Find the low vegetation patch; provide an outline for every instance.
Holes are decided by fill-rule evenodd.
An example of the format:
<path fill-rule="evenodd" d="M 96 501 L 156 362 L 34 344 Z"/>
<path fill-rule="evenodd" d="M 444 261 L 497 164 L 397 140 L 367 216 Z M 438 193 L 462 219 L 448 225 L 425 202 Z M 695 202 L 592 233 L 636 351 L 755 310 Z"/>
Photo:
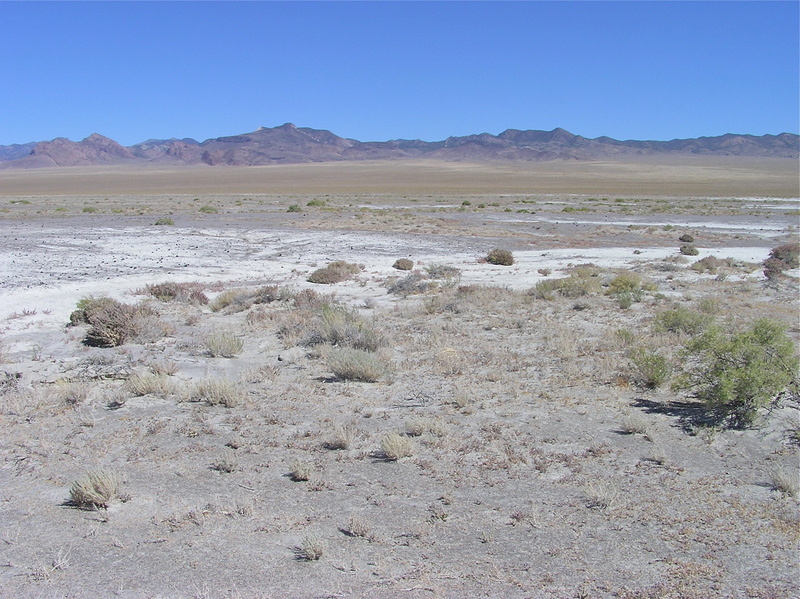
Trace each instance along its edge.
<path fill-rule="evenodd" d="M 376 382 L 387 377 L 390 371 L 388 365 L 375 353 L 359 349 L 349 348 L 334 348 L 328 353 L 327 360 L 328 366 L 336 378 L 343 380 L 349 380 L 367 382 Z"/>
<path fill-rule="evenodd" d="M 362 271 L 364 266 L 349 263 L 345 261 L 335 261 L 330 263 L 324 268 L 318 269 L 311 273 L 307 280 L 312 283 L 323 284 L 335 284 L 349 279 L 354 275 Z"/>
<path fill-rule="evenodd" d="M 495 248 L 489 251 L 486 257 L 486 261 L 491 264 L 507 266 L 510 266 L 514 264 L 514 259 L 511 251 L 504 249 Z"/>
<path fill-rule="evenodd" d="M 119 477 L 114 471 L 106 469 L 96 469 L 88 472 L 72 483 L 70 490 L 70 501 L 74 506 L 84 509 L 105 509 L 109 507 L 112 501 L 119 496 L 120 481 Z"/>
<path fill-rule="evenodd" d="M 412 260 L 403 258 L 395 261 L 392 266 L 394 269 L 406 271 L 412 270 L 414 263 Z"/>

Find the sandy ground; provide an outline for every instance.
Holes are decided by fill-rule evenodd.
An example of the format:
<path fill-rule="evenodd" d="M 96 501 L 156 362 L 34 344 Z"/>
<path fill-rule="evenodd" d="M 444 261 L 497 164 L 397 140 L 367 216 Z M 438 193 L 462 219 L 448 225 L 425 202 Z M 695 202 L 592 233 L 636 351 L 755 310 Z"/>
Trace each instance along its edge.
<path fill-rule="evenodd" d="M 788 398 L 747 431 L 702 426 L 697 405 L 667 385 L 653 391 L 637 387 L 622 338 L 677 359 L 684 337 L 653 332 L 653 316 L 677 304 L 744 324 L 764 315 L 785 322 L 797 344 L 797 273 L 768 286 L 758 265 L 776 245 L 797 240 L 797 201 L 742 193 L 726 197 L 591 198 L 582 195 L 474 194 L 433 193 L 428 196 L 326 194 L 324 207 L 307 206 L 320 195 L 280 194 L 134 195 L 12 195 L 0 226 L 0 319 L 4 376 L 0 452 L 0 595 L 10 597 L 776 597 L 798 597 L 798 499 L 775 483 L 778 472 L 798 480 L 797 401 Z M 293 293 L 308 289 L 333 295 L 385 339 L 377 353 L 391 365 L 392 376 L 376 383 L 337 380 L 326 363 L 329 347 L 305 343 L 321 316 L 287 301 L 213 311 L 207 306 L 146 300 L 145 285 L 169 281 L 198 283 L 212 300 L 226 290 L 276 285 Z M 90 348 L 83 343 L 86 326 L 66 327 L 78 300 L 106 295 L 131 304 L 145 300 L 158 311 L 165 333 L 114 348 Z M 601 290 L 580 298 L 535 299 L 526 293 L 541 280 L 559 278 L 590 262 L 605 285 L 618 272 L 638 273 L 656 288 L 626 310 Z M 123 478 L 121 496 L 106 510 L 79 510 L 68 503 L 71 482 L 97 466 L 114 469 Z M 406 274 L 391 267 L 397 258 L 411 258 L 420 272 L 436 264 L 459 268 L 457 281 L 440 281 L 423 295 L 390 295 L 386 285 Z M 246 397 L 233 408 L 186 400 L 195 384 L 209 377 L 237 382 Z M 353 279 L 332 286 L 308 283 L 309 273 L 336 259 L 364 266 Z M 234 333 L 244 344 L 235 358 L 210 357 L 204 341 L 220 329 Z M 136 374 L 169 370 L 169 389 L 137 395 L 129 381 Z M 395 431 L 414 442 L 411 455 L 394 462 L 381 453 L 381 439 Z M 700 273 L 689 266 L 707 256 L 734 259 L 718 273 Z M 513 250 L 514 266 L 487 265 L 482 259 L 494 246 Z M 681 257 L 679 235 L 694 235 L 698 256 Z M 331 450 L 330 438 L 347 430 L 347 447 Z M 298 463 L 310 470 L 309 480 L 292 480 Z M 320 546 L 320 560 L 306 560 L 308 543 Z M 154 226 L 155 219 L 169 215 L 175 224 Z M 199 214 L 201 205 L 215 206 L 217 213 Z"/>

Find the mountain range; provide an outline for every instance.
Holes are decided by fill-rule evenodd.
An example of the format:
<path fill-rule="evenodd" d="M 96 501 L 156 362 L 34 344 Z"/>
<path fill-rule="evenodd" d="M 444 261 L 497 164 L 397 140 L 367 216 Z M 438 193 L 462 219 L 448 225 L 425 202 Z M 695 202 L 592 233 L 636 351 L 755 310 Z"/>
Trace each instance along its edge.
<path fill-rule="evenodd" d="M 615 140 L 609 137 L 586 138 L 559 128 L 550 131 L 509 129 L 497 135 L 486 133 L 448 138 L 442 141 L 400 140 L 364 142 L 337 136 L 330 131 L 301 127 L 289 123 L 273 128 L 262 127 L 250 133 L 209 139 L 202 142 L 189 138 L 153 139 L 127 147 L 96 133 L 77 143 L 61 137 L 48 141 L 0 146 L 0 168 L 25 168 L 122 164 L 204 164 L 213 166 L 230 165 L 240 166 L 358 160 L 425 159 L 468 162 L 499 161 L 597 160 L 618 157 L 652 155 L 711 155 L 790 158 L 800 158 L 800 135 L 787 133 L 758 136 L 739 134 L 660 141 Z"/>

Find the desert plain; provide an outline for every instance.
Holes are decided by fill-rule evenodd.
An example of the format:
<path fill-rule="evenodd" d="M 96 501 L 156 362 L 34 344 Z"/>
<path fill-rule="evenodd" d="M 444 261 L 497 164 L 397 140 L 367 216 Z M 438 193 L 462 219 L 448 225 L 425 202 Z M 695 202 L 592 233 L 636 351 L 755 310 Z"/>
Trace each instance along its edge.
<path fill-rule="evenodd" d="M 767 279 L 762 264 L 774 247 L 797 242 L 800 211 L 797 160 L 723 157 L 606 162 L 482 163 L 362 162 L 253 167 L 81 167 L 0 171 L 0 597 L 250 598 L 255 597 L 786 598 L 800 595 L 798 481 L 800 422 L 796 392 L 781 392 L 746 428 L 727 427 L 687 390 L 676 388 L 694 332 L 667 326 L 666 314 L 689 314 L 700 327 L 745 328 L 762 317 L 780 323 L 798 347 L 798 268 Z M 113 345 L 73 311 L 103 297 L 122 303 L 138 324 Z M 76 492 L 92 473 L 113 488 L 104 501 L 80 503 Z M 313 283 L 314 273 L 332 263 L 346 272 L 339 283 Z M 494 248 L 513 253 L 513 265 L 492 264 L 485 259 Z M 659 356 L 658 382 L 635 357 Z"/>

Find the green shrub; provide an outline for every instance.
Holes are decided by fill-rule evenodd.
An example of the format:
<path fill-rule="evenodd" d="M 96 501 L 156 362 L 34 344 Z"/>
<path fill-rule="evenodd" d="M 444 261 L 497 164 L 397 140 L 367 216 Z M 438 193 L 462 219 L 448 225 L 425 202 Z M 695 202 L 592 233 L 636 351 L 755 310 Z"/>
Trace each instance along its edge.
<path fill-rule="evenodd" d="M 650 349 L 639 348 L 630 352 L 629 357 L 633 373 L 634 381 L 641 386 L 651 389 L 655 389 L 661 386 L 671 374 L 672 368 L 667 358 Z"/>
<path fill-rule="evenodd" d="M 711 315 L 694 312 L 681 306 L 674 309 L 670 309 L 657 314 L 655 318 L 655 328 L 657 332 L 664 332 L 683 333 L 692 336 L 696 336 L 700 334 L 708 327 L 712 320 Z"/>
<path fill-rule="evenodd" d="M 206 214 L 214 214 L 218 213 L 218 209 L 216 207 L 208 205 L 205 205 L 200 208 L 199 207 L 199 212 Z"/>
<path fill-rule="evenodd" d="M 503 249 L 496 248 L 489 251 L 486 257 L 486 261 L 492 264 L 499 265 L 509 266 L 514 264 L 514 259 L 511 251 Z"/>
<path fill-rule="evenodd" d="M 691 245 L 682 245 L 680 248 L 680 254 L 690 256 L 695 256 L 699 254 L 699 250 L 695 246 Z"/>
<path fill-rule="evenodd" d="M 310 200 L 307 204 L 307 206 L 312 207 L 322 207 L 326 206 L 326 202 L 322 200 L 314 199 L 315 200 Z"/>
<path fill-rule="evenodd" d="M 740 428 L 750 426 L 757 416 L 759 409 L 767 405 L 782 391 L 797 379 L 798 361 L 793 343 L 785 333 L 786 327 L 781 323 L 767 319 L 759 319 L 744 331 L 725 331 L 717 326 L 709 328 L 704 334 L 690 341 L 684 349 L 682 356 L 686 363 L 683 373 L 676 381 L 675 388 L 692 391 L 718 419 L 727 421 L 730 426 Z"/>
<path fill-rule="evenodd" d="M 367 382 L 377 382 L 388 375 L 388 366 L 374 352 L 351 348 L 332 349 L 327 358 L 328 366 L 336 378 L 344 380 L 351 380 Z"/>
<path fill-rule="evenodd" d="M 684 234 L 679 237 L 679 241 L 686 243 L 692 243 L 696 240 L 695 239 L 692 235 L 688 234 Z"/>
<path fill-rule="evenodd" d="M 162 217 L 157 219 L 154 223 L 154 225 L 159 226 L 174 226 L 174 222 L 172 218 L 168 217 Z"/>
<path fill-rule="evenodd" d="M 411 259 L 397 259 L 392 266 L 394 269 L 408 271 L 413 269 L 414 263 Z"/>
<path fill-rule="evenodd" d="M 297 204 L 293 204 L 288 207 L 287 212 L 292 213 L 298 213 L 302 212 L 302 208 Z"/>
<path fill-rule="evenodd" d="M 97 208 L 89 206 L 85 206 L 84 208 L 83 206 L 82 212 L 87 213 L 95 213 L 97 212 Z"/>

